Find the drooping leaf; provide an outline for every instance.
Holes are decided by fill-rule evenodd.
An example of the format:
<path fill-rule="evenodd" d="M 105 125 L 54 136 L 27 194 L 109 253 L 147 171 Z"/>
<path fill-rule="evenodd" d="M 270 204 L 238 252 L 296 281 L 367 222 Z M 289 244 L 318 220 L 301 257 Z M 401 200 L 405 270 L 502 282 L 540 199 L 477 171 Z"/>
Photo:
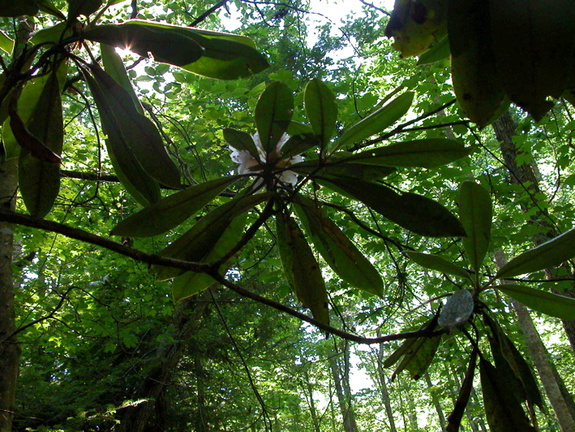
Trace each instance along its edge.
<path fill-rule="evenodd" d="M 501 114 L 500 110 L 507 105 L 504 91 L 499 78 L 492 42 L 489 32 L 489 3 L 481 0 L 460 0 L 449 2 L 448 34 L 451 52 L 451 71 L 454 91 L 456 95 L 458 103 L 466 115 L 482 129 L 497 118 Z"/>
<path fill-rule="evenodd" d="M 232 220 L 222 234 L 204 260 L 206 262 L 213 262 L 223 257 L 241 239 L 247 218 L 247 213 L 243 213 Z M 176 302 L 196 294 L 212 285 L 215 281 L 212 277 L 205 273 L 187 272 L 173 279 L 172 286 L 172 294 Z"/>
<path fill-rule="evenodd" d="M 484 404 L 487 421 L 492 432 L 515 432 L 519 431 L 532 432 L 536 431 L 530 424 L 521 406 L 514 393 L 509 391 L 507 377 L 498 369 L 482 357 L 480 357 L 480 374 Z"/>
<path fill-rule="evenodd" d="M 383 362 L 383 367 L 388 368 L 392 366 L 400 360 L 412 347 L 419 338 L 409 338 L 404 340 L 402 344 Z M 419 330 L 428 329 L 435 329 L 437 325 L 437 321 L 438 317 L 435 316 L 419 328 Z"/>
<path fill-rule="evenodd" d="M 460 220 L 468 237 L 463 237 L 463 245 L 472 268 L 478 273 L 489 246 L 491 232 L 492 210 L 491 199 L 488 191 L 473 181 L 466 181 L 461 184 L 459 198 L 459 212 Z"/>
<path fill-rule="evenodd" d="M 303 306 L 310 309 L 314 318 L 323 323 L 329 324 L 328 298 L 320 267 L 314 256 L 312 251 L 305 238 L 303 233 L 294 220 L 288 215 L 282 213 L 276 217 L 276 225 L 277 239 L 282 263 L 286 277 Z"/>
<path fill-rule="evenodd" d="M 20 152 L 19 167 L 19 185 L 23 200 L 31 215 L 42 218 L 50 211 L 58 194 L 60 186 L 60 177 L 59 166 L 64 137 L 62 107 L 60 95 L 60 86 L 57 72 L 53 72 L 49 76 L 28 122 L 29 131 L 54 157 L 53 159 L 43 160 L 37 158 L 35 152 L 25 148 Z M 12 121 L 12 129 L 16 135 L 16 130 Z"/>
<path fill-rule="evenodd" d="M 102 58 L 102 62 L 105 72 L 113 78 L 130 96 L 137 111 L 143 116 L 144 112 L 140 101 L 136 94 L 129 78 L 123 62 L 120 56 L 114 47 L 106 44 L 100 44 L 100 50 Z"/>
<path fill-rule="evenodd" d="M 179 225 L 198 211 L 211 201 L 221 192 L 242 176 L 232 176 L 217 179 L 200 184 L 175 193 L 152 204 L 121 222 L 111 231 L 111 235 L 116 235 L 129 237 L 152 236 L 161 234 Z"/>
<path fill-rule="evenodd" d="M 312 240 L 315 246 L 329 266 L 344 280 L 352 285 L 369 293 L 381 296 L 383 295 L 383 282 L 379 273 L 371 263 L 357 248 L 352 242 L 328 216 L 324 210 L 311 200 L 302 196 L 298 196 L 296 210 L 308 235 Z"/>
<path fill-rule="evenodd" d="M 394 42 L 393 47 L 401 52 L 401 57 L 407 57 L 419 55 L 429 49 L 431 45 L 442 37 L 445 33 L 447 22 L 447 0 L 396 0 L 394 6 L 391 17 L 385 30 L 385 36 L 394 38 Z"/>
<path fill-rule="evenodd" d="M 399 143 L 354 154 L 347 160 L 357 163 L 364 163 L 372 165 L 381 165 L 393 167 L 418 167 L 431 168 L 443 165 L 466 156 L 470 153 L 470 149 L 464 147 L 463 143 L 455 140 L 438 138 L 430 138 Z"/>
<path fill-rule="evenodd" d="M 418 264 L 426 268 L 444 273 L 461 277 L 466 279 L 470 279 L 470 272 L 464 268 L 450 262 L 438 255 L 422 253 L 423 252 L 407 251 L 406 255 Z"/>
<path fill-rule="evenodd" d="M 268 85 L 258 100 L 255 110 L 255 121 L 262 147 L 268 153 L 272 152 L 280 139 L 285 132 L 293 115 L 294 102 L 292 92 L 286 84 L 279 82 L 274 82 Z"/>
<path fill-rule="evenodd" d="M 25 15 L 33 16 L 37 14 L 39 10 L 39 4 L 34 0 L 0 0 L 0 17 L 15 17 Z"/>
<path fill-rule="evenodd" d="M 317 135 L 325 148 L 329 140 L 334 135 L 337 116 L 338 112 L 334 94 L 324 83 L 317 79 L 312 79 L 306 86 L 304 92 L 304 98 L 306 114 L 315 135 Z"/>
<path fill-rule="evenodd" d="M 571 229 L 553 239 L 523 253 L 510 261 L 499 270 L 496 276 L 498 278 L 506 278 L 554 267 L 575 256 L 575 229 Z"/>
<path fill-rule="evenodd" d="M 106 143 L 107 150 L 115 172 L 126 189 L 138 202 L 144 206 L 159 200 L 161 196 L 159 185 L 142 167 L 129 143 L 130 136 L 125 135 L 127 131 L 122 129 L 121 124 L 111 108 L 111 103 L 108 99 L 108 95 L 102 89 L 99 82 L 93 78 L 91 74 L 85 72 L 84 76 L 99 110 L 103 130 L 107 136 Z M 133 110 L 137 113 L 135 106 Z"/>
<path fill-rule="evenodd" d="M 243 150 L 247 151 L 255 158 L 259 160 L 261 156 L 260 155 L 257 148 L 251 135 L 245 132 L 229 128 L 223 128 L 223 136 L 225 140 L 230 146 L 239 151 Z"/>
<path fill-rule="evenodd" d="M 173 64 L 193 73 L 217 79 L 235 79 L 252 75 L 260 72 L 269 66 L 266 60 L 256 49 L 252 41 L 248 38 L 227 33 L 215 32 L 188 27 L 171 25 L 139 20 L 133 20 L 124 24 L 98 26 L 84 33 L 86 39 L 100 42 L 118 47 L 127 48 L 141 55 L 146 56 L 151 53 L 156 61 Z"/>
<path fill-rule="evenodd" d="M 548 315 L 567 320 L 575 320 L 575 299 L 560 295 L 550 293 L 525 286 L 510 284 L 504 284 L 493 287 L 507 294 L 530 308 Z"/>
<path fill-rule="evenodd" d="M 167 186 L 180 188 L 180 174 L 177 167 L 168 155 L 162 139 L 155 125 L 146 117 L 139 113 L 129 93 L 123 88 L 109 75 L 97 66 L 92 66 L 91 70 L 103 97 L 98 106 L 101 115 L 100 105 L 109 110 L 109 114 L 101 117 L 103 122 L 111 116 L 115 120 L 114 124 L 107 124 L 106 129 L 117 128 L 117 133 L 122 135 L 125 142 L 143 168 L 151 177 Z"/>
<path fill-rule="evenodd" d="M 239 196 L 218 207 L 203 217 L 189 230 L 163 250 L 160 255 L 171 258 L 195 262 L 204 262 L 222 237 L 233 220 L 262 202 L 270 198 L 270 194 L 262 193 L 253 195 Z M 152 268 L 160 281 L 181 275 L 186 271 L 163 266 L 157 266 Z"/>
<path fill-rule="evenodd" d="M 408 111 L 413 101 L 414 92 L 406 92 L 385 105 L 361 120 L 357 123 L 346 129 L 336 142 L 334 151 L 350 144 L 356 143 L 382 131 L 393 124 Z"/>
<path fill-rule="evenodd" d="M 408 370 L 413 379 L 419 379 L 427 370 L 431 364 L 441 341 L 441 337 L 421 337 L 416 339 L 414 343 L 406 351 L 401 361 L 392 375 L 392 381 L 402 370 Z"/>
<path fill-rule="evenodd" d="M 400 194 L 383 185 L 355 179 L 348 179 L 333 177 L 322 178 L 322 183 L 337 192 L 342 193 L 362 202 L 372 209 L 393 222 L 420 235 L 433 237 L 460 236 L 466 235 L 462 225 L 447 209 L 435 201 L 413 193 L 404 193 Z"/>

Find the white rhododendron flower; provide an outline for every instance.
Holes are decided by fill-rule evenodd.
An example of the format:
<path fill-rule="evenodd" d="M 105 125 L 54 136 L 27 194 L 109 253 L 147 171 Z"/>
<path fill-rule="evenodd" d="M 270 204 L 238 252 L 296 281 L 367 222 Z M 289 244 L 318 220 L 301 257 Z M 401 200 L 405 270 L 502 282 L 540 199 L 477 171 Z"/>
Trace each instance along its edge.
<path fill-rule="evenodd" d="M 231 151 L 231 158 L 235 163 L 239 164 L 238 170 L 238 174 L 246 174 L 262 172 L 266 161 L 266 154 L 264 150 L 258 132 L 252 135 L 253 141 L 258 151 L 257 159 L 246 150 L 240 150 L 230 147 Z M 284 144 L 289 140 L 290 136 L 284 133 L 278 142 L 274 150 L 269 154 L 268 163 L 274 163 L 277 170 L 275 176 L 281 183 L 295 185 L 298 177 L 296 173 L 290 170 L 284 169 L 303 160 L 302 155 L 297 155 L 287 159 L 281 159 L 281 150 Z M 261 184 L 261 179 L 257 184 Z"/>

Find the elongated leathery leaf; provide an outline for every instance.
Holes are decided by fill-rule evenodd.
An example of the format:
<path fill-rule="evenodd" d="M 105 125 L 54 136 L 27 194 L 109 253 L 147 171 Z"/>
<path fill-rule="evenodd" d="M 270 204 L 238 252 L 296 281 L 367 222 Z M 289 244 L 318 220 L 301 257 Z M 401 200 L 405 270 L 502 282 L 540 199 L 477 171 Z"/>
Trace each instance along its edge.
<path fill-rule="evenodd" d="M 306 240 L 302 231 L 291 217 L 282 213 L 276 217 L 277 236 L 280 255 L 285 274 L 292 288 L 303 305 L 310 309 L 314 318 L 329 325 L 329 317 L 327 293 L 319 265 L 316 260 L 311 249 Z"/>
<path fill-rule="evenodd" d="M 134 90 L 122 60 L 114 47 L 106 44 L 100 44 L 100 48 L 104 70 L 130 95 L 135 107 L 140 114 L 145 114 L 141 104 L 141 103 Z"/>
<path fill-rule="evenodd" d="M 115 46 L 129 49 L 141 55 L 145 56 L 151 53 L 156 61 L 168 63 L 178 66 L 190 72 L 217 79 L 235 79 L 248 76 L 260 72 L 268 67 L 267 60 L 256 50 L 252 41 L 246 37 L 225 33 L 202 30 L 190 27 L 177 26 L 140 20 L 133 20 L 124 24 L 98 26 L 84 33 L 84 38 Z"/>
<path fill-rule="evenodd" d="M 258 160 L 259 160 L 261 156 L 259 153 L 257 148 L 251 135 L 245 132 L 229 128 L 225 128 L 223 131 L 223 136 L 225 140 L 230 146 L 239 151 L 243 150 L 248 151 L 248 153 Z"/>
<path fill-rule="evenodd" d="M 506 278 L 537 271 L 556 266 L 571 258 L 575 257 L 575 229 L 571 229 L 555 238 L 536 247 L 514 258 L 501 268 L 495 277 L 502 278 Z"/>
<path fill-rule="evenodd" d="M 355 178 L 366 181 L 370 181 L 379 180 L 387 176 L 396 170 L 390 167 L 375 165 L 371 165 L 348 162 L 327 162 L 316 159 L 309 159 L 293 165 L 289 168 L 295 172 L 313 177 L 333 176 Z"/>
<path fill-rule="evenodd" d="M 267 87 L 258 100 L 255 110 L 255 121 L 262 147 L 268 153 L 272 152 L 280 139 L 285 132 L 293 115 L 294 102 L 292 92 L 286 84 L 279 82 L 274 82 L 267 86 Z"/>
<path fill-rule="evenodd" d="M 507 377 L 498 369 L 482 357 L 480 357 L 480 375 L 486 416 L 491 432 L 515 432 L 519 431 L 532 432 L 536 431 L 530 424 L 521 406 L 514 393 L 509 391 L 509 387 L 507 381 Z"/>
<path fill-rule="evenodd" d="M 311 200 L 299 195 L 297 200 L 300 204 L 295 207 L 307 233 L 322 256 L 330 267 L 344 280 L 354 286 L 372 294 L 383 295 L 383 282 L 378 272 L 368 259 L 358 250 L 352 242 L 327 215 L 324 210 L 320 208 Z"/>
<path fill-rule="evenodd" d="M 104 0 L 67 0 L 69 5 L 68 8 L 68 21 L 71 22 L 72 20 L 80 15 L 88 16 L 98 10 L 102 4 Z"/>
<path fill-rule="evenodd" d="M 144 169 L 151 177 L 167 186 L 179 188 L 181 184 L 179 170 L 169 156 L 158 131 L 154 124 L 145 116 L 139 113 L 130 94 L 109 75 L 97 66 L 92 66 L 91 70 L 100 88 L 106 104 L 111 116 L 115 118 L 117 126 L 124 139 Z"/>
<path fill-rule="evenodd" d="M 39 6 L 35 0 L 0 0 L 0 17 L 15 17 L 25 15 L 33 16 L 37 14 L 39 10 Z"/>
<path fill-rule="evenodd" d="M 454 275 L 468 279 L 470 278 L 470 272 L 464 268 L 450 262 L 438 255 L 424 253 L 412 251 L 407 251 L 406 255 L 418 264 L 428 269 L 439 271 L 439 272 Z"/>
<path fill-rule="evenodd" d="M 385 186 L 360 180 L 331 177 L 322 179 L 322 183 L 338 192 L 343 193 L 362 202 L 372 209 L 398 225 L 424 236 L 438 237 L 451 236 L 463 236 L 465 232 L 460 222 L 444 207 L 435 201 L 413 193 L 407 193 L 399 194 Z"/>
<path fill-rule="evenodd" d="M 236 217 L 249 210 L 258 204 L 270 198 L 271 194 L 262 193 L 257 195 L 239 196 L 215 209 L 202 218 L 189 230 L 163 250 L 159 255 L 183 260 L 197 262 L 205 261 L 205 259 L 211 252 L 231 223 Z M 152 268 L 159 280 L 166 279 L 181 275 L 184 271 L 172 268 L 160 266 Z"/>
<path fill-rule="evenodd" d="M 231 221 L 209 253 L 204 260 L 206 262 L 212 262 L 217 260 L 222 257 L 241 239 L 247 218 L 247 213 L 243 213 Z M 173 279 L 172 286 L 172 292 L 175 302 L 191 296 L 207 288 L 216 281 L 208 274 L 202 273 L 187 272 Z"/>
<path fill-rule="evenodd" d="M 416 339 L 414 343 L 407 349 L 401 361 L 392 375 L 392 381 L 402 370 L 408 370 L 413 379 L 419 379 L 426 371 L 429 367 L 434 357 L 441 340 L 441 337 L 434 337 L 432 338 L 422 337 Z"/>
<path fill-rule="evenodd" d="M 200 184 L 175 193 L 152 204 L 121 222 L 111 231 L 111 235 L 134 237 L 159 235 L 179 225 L 198 211 L 241 176 L 232 176 L 217 179 Z"/>
<path fill-rule="evenodd" d="M 304 94 L 304 98 L 306 114 L 315 135 L 319 137 L 321 142 L 325 146 L 335 131 L 338 110 L 334 94 L 327 86 L 318 79 L 315 79 L 308 82 L 305 88 Z"/>
<path fill-rule="evenodd" d="M 19 167 L 19 179 L 20 191 L 27 209 L 34 216 L 42 218 L 50 211 L 59 192 L 60 182 L 59 161 L 51 161 L 41 160 L 34 156 L 29 150 L 24 149 L 20 152 Z M 61 98 L 57 72 L 53 72 L 49 77 L 43 89 L 28 123 L 30 133 L 35 137 L 55 155 L 60 156 L 62 149 L 64 136 Z"/>
<path fill-rule="evenodd" d="M 344 161 L 349 161 L 357 163 L 365 163 L 371 165 L 382 165 L 392 167 L 420 167 L 431 168 L 443 165 L 466 156 L 470 153 L 470 149 L 464 147 L 463 143 L 455 140 L 438 138 L 430 138 L 399 143 L 355 154 Z"/>
<path fill-rule="evenodd" d="M 413 100 L 414 93 L 410 92 L 406 92 L 366 117 L 352 126 L 346 129 L 339 139 L 335 142 L 335 150 L 351 144 L 356 143 L 371 136 L 382 131 L 393 124 L 406 113 L 409 109 Z"/>
<path fill-rule="evenodd" d="M 567 320 L 575 320 L 575 299 L 568 297 L 551 293 L 520 285 L 508 284 L 504 284 L 493 287 L 507 294 L 530 308 L 546 314 L 552 316 Z"/>
<path fill-rule="evenodd" d="M 89 73 L 85 73 L 84 75 L 95 101 L 99 111 L 103 130 L 107 136 L 106 145 L 113 167 L 121 182 L 129 193 L 141 204 L 145 206 L 160 199 L 160 189 L 158 184 L 143 168 L 129 145 L 118 121 L 110 109 L 108 100 L 99 83 Z"/>
<path fill-rule="evenodd" d="M 472 181 L 464 181 L 460 187 L 459 204 L 459 212 L 460 220 L 468 237 L 463 237 L 463 244 L 472 268 L 477 272 L 482 264 L 489 245 L 491 232 L 492 210 L 490 195 L 483 187 Z"/>

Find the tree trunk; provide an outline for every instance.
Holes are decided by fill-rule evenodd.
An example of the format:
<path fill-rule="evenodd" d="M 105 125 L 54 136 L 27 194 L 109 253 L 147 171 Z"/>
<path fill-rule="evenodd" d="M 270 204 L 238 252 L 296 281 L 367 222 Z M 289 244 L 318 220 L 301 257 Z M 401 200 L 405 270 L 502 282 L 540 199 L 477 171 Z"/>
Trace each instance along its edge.
<path fill-rule="evenodd" d="M 562 431 L 567 432 L 575 431 L 575 407 L 572 397 L 567 391 L 563 381 L 558 374 L 554 365 L 551 361 L 537 330 L 526 307 L 522 304 L 512 299 L 512 304 L 518 318 L 518 321 L 522 331 L 526 338 L 528 348 L 538 372 L 544 389 L 550 401 Z M 495 258 L 499 269 L 507 262 L 503 252 L 500 250 L 495 252 Z"/>
<path fill-rule="evenodd" d="M 348 342 L 344 340 L 343 345 L 343 349 L 341 353 L 337 353 L 337 347 L 334 347 L 334 353 L 329 358 L 329 363 L 341 412 L 343 417 L 343 426 L 345 432 L 358 432 L 358 429 L 352 404 L 352 396 L 349 379 L 350 377 L 350 355 Z"/>
<path fill-rule="evenodd" d="M 317 409 L 313 395 L 313 383 L 312 383 L 308 368 L 304 368 L 304 375 L 305 381 L 304 385 L 305 397 L 309 407 L 313 425 L 315 432 L 321 432 L 320 419 L 318 415 Z"/>
<path fill-rule="evenodd" d="M 12 266 L 14 250 L 13 226 L 6 223 L 0 222 L 0 362 L 0 432 L 11 432 L 15 405 L 15 395 L 20 355 L 20 349 L 16 336 L 13 335 L 16 328 L 15 317 L 15 306 L 14 301 L 15 287 L 12 270 Z M 0 164 L 0 204 L 3 208 L 14 209 L 17 183 L 17 159 L 11 159 Z"/>
<path fill-rule="evenodd" d="M 380 344 L 377 350 L 377 381 L 379 385 L 381 394 L 382 401 L 384 405 L 390 428 L 390 432 L 397 432 L 397 430 L 393 414 L 393 411 L 387 385 L 387 379 L 384 373 L 383 363 L 384 361 L 383 357 L 384 353 L 383 348 L 383 344 Z M 381 336 L 378 331 L 378 337 Z"/>
<path fill-rule="evenodd" d="M 114 431 L 121 432 L 142 432 L 151 431 L 158 432 L 164 429 L 165 392 L 171 381 L 190 335 L 197 325 L 207 304 L 209 291 L 205 291 L 199 302 L 197 297 L 180 302 L 174 312 L 174 331 L 176 335 L 173 342 L 159 347 L 157 353 L 158 365 L 151 370 L 143 380 L 140 387 L 130 399 L 147 401 L 137 405 L 124 408 L 124 412 L 120 423 Z M 156 423 L 151 424 L 154 418 Z"/>
<path fill-rule="evenodd" d="M 507 111 L 492 125 L 500 145 L 500 150 L 510 175 L 510 182 L 517 184 L 524 184 L 530 195 L 530 201 L 520 203 L 524 212 L 535 206 L 539 207 L 538 211 L 530 218 L 529 223 L 535 225 L 539 228 L 538 233 L 533 239 L 536 246 L 560 235 L 553 226 L 548 214 L 536 200 L 536 196 L 542 194 L 534 167 L 534 163 L 518 165 L 517 158 L 521 153 L 512 138 L 516 135 L 516 125 L 511 116 L 511 112 Z M 546 269 L 546 277 L 551 280 L 567 274 L 573 276 L 573 270 L 566 262 L 561 269 Z M 561 320 L 571 346 L 575 352 L 575 321 Z M 575 284 L 571 285 L 567 290 L 561 290 L 560 294 L 575 297 Z"/>
<path fill-rule="evenodd" d="M 428 388 L 428 391 L 431 397 L 433 405 L 438 415 L 440 423 L 441 430 L 444 431 L 446 430 L 446 421 L 444 413 L 439 400 L 436 393 L 433 389 L 433 384 L 427 372 L 423 375 Z"/>

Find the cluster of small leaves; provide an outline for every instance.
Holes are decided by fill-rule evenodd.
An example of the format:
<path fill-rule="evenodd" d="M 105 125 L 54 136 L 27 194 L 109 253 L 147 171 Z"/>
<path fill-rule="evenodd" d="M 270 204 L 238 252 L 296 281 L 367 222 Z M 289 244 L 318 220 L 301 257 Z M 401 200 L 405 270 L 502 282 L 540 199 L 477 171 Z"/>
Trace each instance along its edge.
<path fill-rule="evenodd" d="M 552 108 L 553 104 L 548 98 L 564 98 L 573 103 L 575 79 L 572 71 L 575 43 L 575 4 L 569 0 L 553 1 L 530 0 L 518 5 L 514 0 L 502 0 L 491 2 L 480 0 L 401 0 L 396 2 L 394 10 L 386 30 L 386 35 L 395 38 L 395 46 L 404 57 L 420 55 L 420 63 L 428 63 L 445 59 L 451 54 L 451 68 L 453 87 L 459 103 L 466 115 L 480 127 L 484 127 L 499 117 L 511 101 L 527 111 L 538 121 Z"/>

